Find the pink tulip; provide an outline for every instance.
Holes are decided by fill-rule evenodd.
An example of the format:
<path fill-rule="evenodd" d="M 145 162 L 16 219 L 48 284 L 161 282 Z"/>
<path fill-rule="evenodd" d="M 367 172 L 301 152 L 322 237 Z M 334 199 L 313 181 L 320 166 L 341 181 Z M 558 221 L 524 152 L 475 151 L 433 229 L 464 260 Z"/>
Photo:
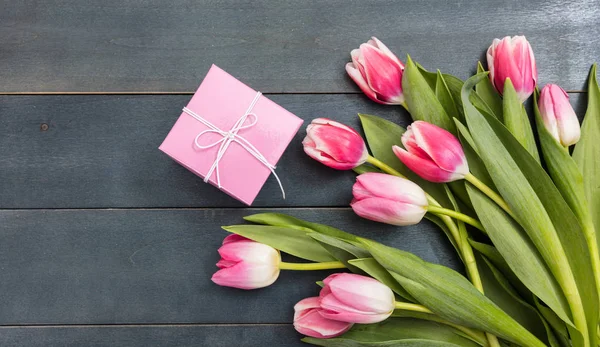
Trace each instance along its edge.
<path fill-rule="evenodd" d="M 351 51 L 352 62 L 346 64 L 346 70 L 348 74 L 367 96 L 374 101 L 382 104 L 395 105 L 403 104 L 404 100 L 401 83 L 404 66 L 402 62 L 380 41 L 373 36 L 368 42 L 360 45 L 359 49 L 355 49 Z"/>
<path fill-rule="evenodd" d="M 324 280 L 324 286 L 320 293 L 322 311 L 320 312 L 322 316 L 326 318 L 345 322 L 367 324 L 380 322 L 388 318 L 392 313 L 395 307 L 395 302 L 394 295 L 390 288 L 372 278 L 354 274 L 344 273 L 332 274 Z"/>
<path fill-rule="evenodd" d="M 294 307 L 295 312 L 294 317 L 294 327 L 300 334 L 318 338 L 331 338 L 341 335 L 349 330 L 354 325 L 350 323 L 338 321 L 325 318 L 319 313 L 323 310 L 320 307 L 321 300 L 318 296 L 304 299 L 297 303 Z"/>
<path fill-rule="evenodd" d="M 365 173 L 358 176 L 353 188 L 354 199 L 350 205 L 356 214 L 364 218 L 375 221 L 395 225 L 410 225 L 419 223 L 427 211 L 428 202 L 425 193 L 419 186 L 407 179 L 380 173 Z"/>
<path fill-rule="evenodd" d="M 553 84 L 548 84 L 541 91 L 539 102 L 539 110 L 546 128 L 552 135 L 558 141 L 564 146 L 569 146 L 578 142 L 580 138 L 580 125 L 576 115 L 569 101 L 568 95 L 560 86 Z"/>
<path fill-rule="evenodd" d="M 500 40 L 495 38 L 492 43 L 487 52 L 487 58 L 490 78 L 493 84 L 500 93 L 503 94 L 505 80 L 509 77 L 521 101 L 524 102 L 533 92 L 535 88 L 537 79 L 537 71 L 536 64 L 532 48 L 524 36 L 517 36 L 511 37 L 507 36 Z"/>
<path fill-rule="evenodd" d="M 447 131 L 435 125 L 422 121 L 416 121 L 409 126 L 407 130 L 403 135 L 401 140 L 406 150 L 396 146 L 392 148 L 397 157 L 411 170 L 424 179 L 434 182 L 449 182 L 462 179 L 469 173 L 467 161 L 461 145 L 457 138 Z"/>
<path fill-rule="evenodd" d="M 238 288 L 243 289 L 253 289 L 265 287 L 270 285 L 278 278 L 279 274 L 280 253 L 275 249 L 269 246 L 248 239 L 238 235 L 233 234 L 226 237 L 218 251 L 221 257 L 217 265 L 221 269 L 212 276 L 212 281 L 218 285 Z"/>
<path fill-rule="evenodd" d="M 347 170 L 352 169 L 362 164 L 367 160 L 368 152 L 364 141 L 358 132 L 347 126 L 329 119 L 323 118 L 316 118 L 307 126 L 307 135 L 303 141 L 304 151 L 312 158 L 332 168 L 340 170 Z"/>

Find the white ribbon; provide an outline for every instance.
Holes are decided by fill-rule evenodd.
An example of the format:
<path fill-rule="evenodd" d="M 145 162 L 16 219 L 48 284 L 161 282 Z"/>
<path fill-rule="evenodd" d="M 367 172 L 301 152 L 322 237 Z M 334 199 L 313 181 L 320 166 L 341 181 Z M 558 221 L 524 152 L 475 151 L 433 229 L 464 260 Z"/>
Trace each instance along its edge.
<path fill-rule="evenodd" d="M 232 142 L 236 142 L 249 153 L 271 170 L 279 185 L 285 200 L 285 192 L 281 182 L 275 171 L 276 167 L 268 162 L 266 158 L 247 140 L 238 134 L 239 131 L 253 126 L 258 122 L 258 117 L 252 110 L 263 93 L 257 92 L 256 96 L 244 114 L 233 126 L 229 131 L 223 131 L 185 106 L 182 111 L 191 116 L 202 123 L 209 128 L 201 132 L 195 137 L 194 144 L 200 149 L 206 149 L 211 148 L 220 144 L 220 146 L 215 160 L 204 178 L 204 182 L 208 182 L 214 171 L 217 179 L 217 186 L 221 188 L 219 169 L 219 163 Z M 221 135 L 221 139 L 207 145 L 202 145 L 198 143 L 198 139 L 208 133 L 215 133 Z M 250 115 L 254 120 L 248 124 L 244 124 Z"/>

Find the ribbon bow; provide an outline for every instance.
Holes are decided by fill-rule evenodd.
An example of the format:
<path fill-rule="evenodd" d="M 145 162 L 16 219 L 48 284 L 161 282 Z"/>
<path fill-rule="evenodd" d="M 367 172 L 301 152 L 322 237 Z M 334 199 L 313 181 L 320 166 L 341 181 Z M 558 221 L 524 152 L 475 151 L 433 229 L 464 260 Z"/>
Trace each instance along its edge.
<path fill-rule="evenodd" d="M 229 131 L 223 131 L 185 106 L 182 111 L 191 116 L 202 123 L 209 128 L 201 132 L 194 138 L 194 145 L 200 149 L 207 149 L 215 146 L 220 145 L 216 158 L 211 167 L 204 178 L 204 182 L 208 182 L 214 171 L 217 179 L 217 186 L 221 188 L 219 169 L 219 163 L 232 142 L 234 142 L 238 144 L 258 160 L 270 170 L 276 179 L 282 192 L 283 197 L 285 200 L 285 192 L 281 182 L 275 171 L 276 167 L 268 162 L 266 158 L 247 140 L 237 133 L 241 130 L 249 128 L 257 124 L 258 117 L 252 110 L 263 93 L 257 92 L 256 96 L 244 114 L 238 120 Z M 202 145 L 198 143 L 199 138 L 208 133 L 213 133 L 221 135 L 221 139 L 207 145 Z M 249 117 L 253 119 L 249 124 L 244 124 Z"/>

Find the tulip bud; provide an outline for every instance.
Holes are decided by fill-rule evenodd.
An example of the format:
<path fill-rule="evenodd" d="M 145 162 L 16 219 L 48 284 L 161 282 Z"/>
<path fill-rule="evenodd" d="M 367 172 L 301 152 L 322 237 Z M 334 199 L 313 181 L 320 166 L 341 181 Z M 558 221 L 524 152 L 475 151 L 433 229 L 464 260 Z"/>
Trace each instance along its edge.
<path fill-rule="evenodd" d="M 332 168 L 340 170 L 350 170 L 364 163 L 368 157 L 368 152 L 364 141 L 358 132 L 347 126 L 337 122 L 324 118 L 316 118 L 307 126 L 307 135 L 303 141 L 304 151 L 312 158 Z"/>
<path fill-rule="evenodd" d="M 319 313 L 323 310 L 320 307 L 320 303 L 321 299 L 318 296 L 304 299 L 297 303 L 294 307 L 295 312 L 294 317 L 294 327 L 301 334 L 317 338 L 331 338 L 341 335 L 349 330 L 354 325 L 350 323 L 338 321 L 325 318 Z"/>
<path fill-rule="evenodd" d="M 402 136 L 401 140 L 406 150 L 397 146 L 393 146 L 393 151 L 400 160 L 410 169 L 422 178 L 432 182 L 442 183 L 463 179 L 469 172 L 468 164 L 464 152 L 460 143 L 456 137 L 446 130 L 429 123 L 422 121 L 416 121 L 409 126 L 407 130 Z"/>
<path fill-rule="evenodd" d="M 538 103 L 540 113 L 542 117 L 545 128 L 549 131 L 552 136 L 564 146 L 569 146 L 578 142 L 580 138 L 580 125 L 576 115 L 569 101 L 568 95 L 560 86 L 553 84 L 548 84 L 542 89 Z"/>
<path fill-rule="evenodd" d="M 326 318 L 345 322 L 367 324 L 380 322 L 388 318 L 392 313 L 395 307 L 395 300 L 394 295 L 391 289 L 373 278 L 354 274 L 344 273 L 332 274 L 324 280 L 324 286 L 320 293 L 322 311 L 320 312 L 322 316 Z"/>
<path fill-rule="evenodd" d="M 380 41 L 373 36 L 368 42 L 360 45 L 359 49 L 355 49 L 351 51 L 352 62 L 346 64 L 346 70 L 348 74 L 367 96 L 374 101 L 382 104 L 395 105 L 401 105 L 404 101 L 401 84 L 404 67 L 402 62 Z"/>
<path fill-rule="evenodd" d="M 416 184 L 406 179 L 381 173 L 365 173 L 358 176 L 353 188 L 354 199 L 351 203 L 352 208 L 356 214 L 364 218 L 375 221 L 395 225 L 410 225 L 419 223 L 427 211 L 428 202 L 424 191 Z"/>
<path fill-rule="evenodd" d="M 495 38 L 492 43 L 487 52 L 487 59 L 490 79 L 497 90 L 502 94 L 504 90 L 505 79 L 509 77 L 521 101 L 524 102 L 533 92 L 535 88 L 537 79 L 537 71 L 536 64 L 532 48 L 524 36 L 517 36 L 511 37 L 507 36 L 500 40 Z"/>
<path fill-rule="evenodd" d="M 253 241 L 238 235 L 233 234 L 226 237 L 218 251 L 221 257 L 217 265 L 221 270 L 217 271 L 212 277 L 212 281 L 218 285 L 238 288 L 243 289 L 255 289 L 265 287 L 270 285 L 278 278 L 280 270 L 279 265 L 281 260 L 279 252 L 270 246 Z"/>

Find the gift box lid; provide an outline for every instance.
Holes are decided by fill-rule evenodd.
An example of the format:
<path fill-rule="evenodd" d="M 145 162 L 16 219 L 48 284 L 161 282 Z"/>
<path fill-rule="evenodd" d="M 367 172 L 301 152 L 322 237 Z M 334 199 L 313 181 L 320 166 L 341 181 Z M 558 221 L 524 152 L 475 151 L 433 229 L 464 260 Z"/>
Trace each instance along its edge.
<path fill-rule="evenodd" d="M 215 65 L 212 66 L 196 92 L 159 148 L 177 162 L 199 176 L 205 178 L 210 171 L 208 181 L 233 197 L 249 205 L 253 202 L 260 190 L 271 173 L 270 165 L 275 166 L 304 121 L 246 85 Z M 232 130 L 243 116 L 243 124 L 237 124 L 237 129 Z M 221 156 L 214 168 L 219 152 Z"/>

